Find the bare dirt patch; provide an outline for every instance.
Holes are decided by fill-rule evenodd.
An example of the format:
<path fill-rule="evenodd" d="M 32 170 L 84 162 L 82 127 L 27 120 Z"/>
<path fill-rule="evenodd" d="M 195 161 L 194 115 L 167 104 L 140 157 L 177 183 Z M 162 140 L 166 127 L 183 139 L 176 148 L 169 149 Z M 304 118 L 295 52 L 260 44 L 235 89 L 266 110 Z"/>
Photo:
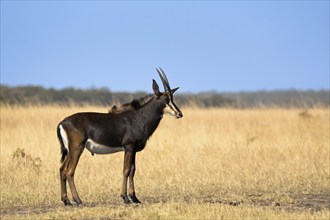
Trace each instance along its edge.
<path fill-rule="evenodd" d="M 246 205 L 260 207 L 272 207 L 275 209 L 280 209 L 289 212 L 311 212 L 309 213 L 318 212 L 324 210 L 330 211 L 330 193 L 318 194 L 304 194 L 291 193 L 284 195 L 287 201 L 282 201 L 278 199 L 272 198 L 265 194 L 249 194 L 244 199 L 238 200 L 233 199 L 228 196 L 223 199 L 214 198 L 209 195 L 205 195 L 198 198 L 186 198 L 180 199 L 180 202 L 188 204 L 192 203 L 203 204 L 201 203 L 219 204 L 231 206 L 241 206 Z M 25 206 L 6 208 L 0 210 L 0 218 L 22 217 L 32 215 L 40 215 L 55 212 L 68 211 L 79 208 L 94 208 L 105 206 L 112 210 L 125 205 L 121 204 L 115 204 L 110 202 L 97 203 L 93 202 L 91 203 L 85 203 L 79 207 L 75 206 L 65 206 L 61 204 L 53 205 L 54 206 L 46 205 Z M 147 200 L 147 205 L 153 204 L 171 202 L 169 201 L 156 201 L 155 199 Z"/>
<path fill-rule="evenodd" d="M 303 211 L 307 210 L 313 212 L 313 211 L 330 210 L 330 193 L 320 194 L 305 194 L 291 193 L 287 193 L 282 196 L 287 198 L 281 201 L 280 196 L 276 199 L 272 198 L 266 199 L 262 197 L 264 197 L 262 194 L 258 195 L 249 195 L 247 201 L 248 203 L 260 206 L 271 206 L 283 209 L 290 212 Z"/>
<path fill-rule="evenodd" d="M 67 207 L 60 205 L 48 206 L 50 205 L 39 205 L 41 206 L 36 205 L 34 206 L 21 206 L 17 207 L 5 208 L 6 209 L 1 208 L 0 212 L 0 216 L 1 218 L 5 217 L 14 216 L 25 216 L 33 214 L 42 214 L 57 210 L 66 209 Z"/>
<path fill-rule="evenodd" d="M 330 193 L 318 194 L 308 194 L 288 193 L 284 193 L 281 195 L 276 195 L 276 197 L 270 194 L 260 193 L 255 194 L 247 194 L 244 198 L 240 199 L 234 199 L 229 196 L 224 199 L 219 199 L 209 196 L 203 196 L 199 198 L 199 201 L 206 203 L 216 203 L 229 205 L 234 206 L 244 205 L 249 205 L 265 207 L 273 207 L 282 209 L 289 212 L 305 211 L 307 210 L 313 212 L 313 211 L 330 210 Z M 285 198 L 284 200 L 280 197 Z"/>
<path fill-rule="evenodd" d="M 295 201 L 294 205 L 299 208 L 307 208 L 312 209 L 316 211 L 318 211 L 322 209 L 325 209 L 330 210 L 330 194 L 319 195 L 309 194 L 305 194 L 301 195 L 293 195 L 293 197 Z"/>

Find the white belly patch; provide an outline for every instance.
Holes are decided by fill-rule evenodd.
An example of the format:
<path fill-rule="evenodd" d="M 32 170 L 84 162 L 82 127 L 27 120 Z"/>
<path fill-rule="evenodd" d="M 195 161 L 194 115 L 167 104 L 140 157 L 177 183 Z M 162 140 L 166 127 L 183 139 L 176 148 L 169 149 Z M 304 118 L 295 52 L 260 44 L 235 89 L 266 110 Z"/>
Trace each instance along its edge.
<path fill-rule="evenodd" d="M 86 142 L 85 147 L 93 154 L 110 154 L 115 153 L 120 151 L 124 151 L 124 148 L 122 147 L 112 147 L 104 145 L 97 143 L 90 139 L 89 138 Z"/>

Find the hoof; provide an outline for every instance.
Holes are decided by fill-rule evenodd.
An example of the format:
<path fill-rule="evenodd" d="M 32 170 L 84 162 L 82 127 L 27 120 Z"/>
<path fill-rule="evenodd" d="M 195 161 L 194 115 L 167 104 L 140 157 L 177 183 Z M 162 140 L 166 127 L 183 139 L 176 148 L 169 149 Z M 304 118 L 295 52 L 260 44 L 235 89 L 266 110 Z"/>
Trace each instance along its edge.
<path fill-rule="evenodd" d="M 79 199 L 75 200 L 74 200 L 78 207 L 79 206 L 83 204 L 83 202 Z"/>
<path fill-rule="evenodd" d="M 66 199 L 62 200 L 65 206 L 72 206 L 72 205 L 69 199 Z"/>
<path fill-rule="evenodd" d="M 127 195 L 123 195 L 121 196 L 124 201 L 125 204 L 130 204 L 131 203 L 130 200 Z"/>
<path fill-rule="evenodd" d="M 139 201 L 139 199 L 134 195 L 129 195 L 130 200 L 134 203 L 141 203 L 141 201 Z"/>

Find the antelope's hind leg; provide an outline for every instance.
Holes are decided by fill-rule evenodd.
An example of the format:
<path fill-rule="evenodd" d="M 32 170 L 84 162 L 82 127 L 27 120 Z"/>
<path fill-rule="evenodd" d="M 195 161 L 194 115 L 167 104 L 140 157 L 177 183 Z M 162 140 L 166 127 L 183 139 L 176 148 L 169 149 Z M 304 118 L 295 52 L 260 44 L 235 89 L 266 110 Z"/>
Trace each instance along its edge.
<path fill-rule="evenodd" d="M 77 148 L 72 149 L 69 154 L 69 159 L 67 167 L 65 170 L 66 175 L 73 199 L 76 203 L 78 205 L 82 204 L 82 202 L 77 192 L 74 180 L 74 176 L 77 165 L 81 155 L 84 149 L 84 145 L 79 144 Z"/>
<path fill-rule="evenodd" d="M 69 199 L 68 200 L 67 192 L 67 188 L 66 184 L 67 180 L 65 170 L 67 166 L 68 158 L 66 157 L 64 161 L 62 163 L 60 167 L 60 174 L 61 190 L 61 200 L 64 204 L 65 206 L 70 205 L 72 205 Z"/>

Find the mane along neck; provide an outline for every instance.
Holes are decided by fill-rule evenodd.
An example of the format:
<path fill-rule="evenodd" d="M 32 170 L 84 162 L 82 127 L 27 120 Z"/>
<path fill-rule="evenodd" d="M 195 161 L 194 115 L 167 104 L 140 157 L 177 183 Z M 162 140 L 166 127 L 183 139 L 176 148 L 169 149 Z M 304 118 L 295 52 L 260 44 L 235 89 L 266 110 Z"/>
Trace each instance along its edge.
<path fill-rule="evenodd" d="M 123 104 L 119 106 L 113 105 L 111 109 L 110 108 L 109 113 L 113 113 L 116 114 L 132 110 L 136 110 L 142 107 L 152 100 L 152 98 L 155 96 L 150 94 L 143 97 L 137 99 L 133 99 L 131 102 Z"/>

